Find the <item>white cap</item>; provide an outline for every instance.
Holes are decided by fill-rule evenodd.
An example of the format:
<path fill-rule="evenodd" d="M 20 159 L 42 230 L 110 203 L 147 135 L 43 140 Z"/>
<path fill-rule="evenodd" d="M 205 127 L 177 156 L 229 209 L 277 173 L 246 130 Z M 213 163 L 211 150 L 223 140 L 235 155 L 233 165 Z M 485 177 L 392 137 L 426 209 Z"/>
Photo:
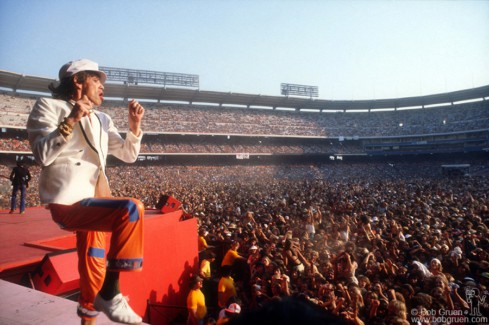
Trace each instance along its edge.
<path fill-rule="evenodd" d="M 225 309 L 226 312 L 235 314 L 239 314 L 241 312 L 241 308 L 238 304 L 234 303 L 231 303 L 228 308 Z"/>
<path fill-rule="evenodd" d="M 97 63 L 87 59 L 81 59 L 79 60 L 71 61 L 62 66 L 59 72 L 59 80 L 70 77 L 81 71 L 87 71 L 96 72 L 100 78 L 103 84 L 106 80 L 107 76 L 103 71 L 99 70 L 99 66 Z"/>

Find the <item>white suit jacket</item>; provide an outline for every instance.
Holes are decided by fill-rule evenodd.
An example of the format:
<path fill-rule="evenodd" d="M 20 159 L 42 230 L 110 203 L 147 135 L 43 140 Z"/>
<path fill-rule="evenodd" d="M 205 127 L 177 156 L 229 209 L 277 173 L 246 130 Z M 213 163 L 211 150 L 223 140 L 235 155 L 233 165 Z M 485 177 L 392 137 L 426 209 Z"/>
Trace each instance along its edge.
<path fill-rule="evenodd" d="M 56 203 L 65 204 L 72 204 L 85 198 L 99 196 L 110 196 L 110 191 L 105 171 L 107 155 L 111 154 L 125 162 L 135 162 L 139 153 L 142 133 L 137 137 L 129 131 L 125 139 L 122 138 L 108 115 L 99 111 L 95 111 L 88 117 L 83 117 L 81 121 L 75 125 L 72 134 L 66 138 L 59 132 L 58 125 L 71 113 L 72 105 L 67 101 L 48 98 L 41 98 L 35 104 L 28 118 L 27 129 L 30 145 L 35 158 L 42 168 L 39 183 L 40 196 L 42 204 Z"/>

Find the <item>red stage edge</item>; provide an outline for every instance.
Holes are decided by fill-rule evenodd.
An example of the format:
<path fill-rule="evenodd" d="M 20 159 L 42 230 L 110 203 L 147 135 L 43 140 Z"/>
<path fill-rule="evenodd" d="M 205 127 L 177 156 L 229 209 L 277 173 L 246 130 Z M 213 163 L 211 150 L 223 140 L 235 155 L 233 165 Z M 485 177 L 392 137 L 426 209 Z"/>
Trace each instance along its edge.
<path fill-rule="evenodd" d="M 130 298 L 130 305 L 138 314 L 143 315 L 146 322 L 153 324 L 167 324 L 184 312 L 186 316 L 186 297 L 189 291 L 188 280 L 191 275 L 198 272 L 198 253 L 197 240 L 198 234 L 196 218 L 182 220 L 182 211 L 181 210 L 154 217 L 145 219 L 144 236 L 144 257 L 143 268 L 141 272 L 127 272 L 121 273 L 120 280 L 121 291 Z M 148 307 L 154 304 L 168 306 L 164 308 Z"/>

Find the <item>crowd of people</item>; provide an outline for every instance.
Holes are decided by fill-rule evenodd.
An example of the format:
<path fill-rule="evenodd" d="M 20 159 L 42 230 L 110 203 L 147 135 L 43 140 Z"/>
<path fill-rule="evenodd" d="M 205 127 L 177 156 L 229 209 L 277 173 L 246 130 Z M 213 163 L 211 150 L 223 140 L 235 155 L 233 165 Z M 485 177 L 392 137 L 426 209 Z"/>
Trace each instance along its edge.
<path fill-rule="evenodd" d="M 446 179 L 436 172 L 440 165 L 399 166 L 395 173 L 390 165 L 363 164 L 347 165 L 331 166 L 260 166 L 194 167 L 129 166 L 109 167 L 108 172 L 115 196 L 134 196 L 140 198 L 148 208 L 153 208 L 160 194 L 170 190 L 181 200 L 186 211 L 197 217 L 208 242 L 239 243 L 238 253 L 247 261 L 238 265 L 248 267 L 249 278 L 236 279 L 237 296 L 244 310 L 250 310 L 285 295 L 304 295 L 309 300 L 337 314 L 371 323 L 381 319 L 396 306 L 413 314 L 413 308 L 463 310 L 476 303 L 476 298 L 467 295 L 468 287 L 478 291 L 480 299 L 484 296 L 488 279 L 488 207 L 489 179 L 486 171 L 473 178 Z M 28 193 L 28 206 L 37 206 L 36 193 Z M 37 180 L 38 167 L 32 166 L 33 189 Z M 214 262 L 212 274 L 221 275 L 222 267 Z"/>
<path fill-rule="evenodd" d="M 236 259 L 233 264 L 234 294 L 227 304 L 238 301 L 245 310 L 252 311 L 272 301 L 294 296 L 310 301 L 333 314 L 359 324 L 409 324 L 415 315 L 420 323 L 428 324 L 465 323 L 488 316 L 489 309 L 486 299 L 489 280 L 489 241 L 488 178 L 383 180 L 371 178 L 360 180 L 351 179 L 332 183 L 326 180 L 304 181 L 268 181 L 260 184 L 230 184 L 215 188 L 201 189 L 198 202 L 188 199 L 187 209 L 199 215 L 201 235 L 208 242 L 227 242 L 230 247 L 221 264 L 214 265 L 220 281 L 229 274 L 225 270 L 230 252 Z M 223 301 L 219 301 L 219 309 L 227 306 Z M 216 290 L 225 290 L 219 285 Z"/>
<path fill-rule="evenodd" d="M 453 149 L 462 150 L 483 146 L 487 143 L 487 126 L 489 122 L 487 102 L 475 102 L 470 103 L 420 109 L 374 112 L 353 112 L 317 113 L 274 111 L 259 109 L 237 109 L 192 105 L 157 103 L 145 103 L 147 118 L 142 122 L 146 134 L 142 141 L 141 154 L 236 154 L 245 153 L 254 155 L 267 154 L 291 155 L 314 154 L 363 154 L 371 152 L 402 152 L 406 151 L 419 153 L 427 150 L 431 151 L 444 152 Z M 5 113 L 0 116 L 0 125 L 9 127 L 0 137 L 0 151 L 29 152 L 30 148 L 28 144 L 26 134 L 16 128 L 23 127 L 36 97 L 15 96 L 5 93 L 0 93 L 0 112 Z M 122 132 L 128 129 L 122 101 L 109 101 L 104 104 L 104 110 L 112 116 L 115 123 Z M 195 134 L 196 136 L 184 136 L 180 134 Z M 461 137 L 457 132 L 467 132 Z M 422 135 L 440 134 L 437 136 L 422 136 Z M 326 137 L 326 139 L 318 139 L 313 137 Z"/>
<path fill-rule="evenodd" d="M 336 112 L 328 113 L 294 112 L 274 110 L 238 108 L 240 109 L 211 106 L 157 103 L 145 103 L 147 118 L 143 123 L 143 129 L 149 132 L 164 132 L 214 134 L 275 135 L 288 136 L 318 136 L 335 138 L 342 137 L 368 137 L 401 136 L 456 132 L 471 130 L 486 130 L 489 123 L 489 115 L 486 101 L 419 109 L 412 109 L 392 111 L 360 112 Z M 4 125 L 25 127 L 26 120 L 35 98 L 14 96 L 0 92 L 0 112 L 5 112 L 0 117 L 0 125 Z M 116 125 L 122 130 L 127 130 L 127 123 L 124 111 L 125 104 L 120 101 L 105 101 L 104 110 L 113 118 Z"/>
<path fill-rule="evenodd" d="M 211 247 L 202 251 L 201 258 L 206 259 L 211 251 L 218 257 L 210 263 L 210 277 L 204 277 L 204 291 L 210 308 L 207 317 L 218 319 L 218 311 L 230 305 L 224 301 L 212 308 L 215 287 L 206 286 L 206 281 L 216 284 L 229 271 L 236 291 L 228 303 L 237 303 L 244 314 L 286 297 L 297 297 L 340 317 L 361 324 L 407 324 L 413 316 L 426 315 L 426 325 L 429 317 L 452 316 L 451 323 L 465 322 L 457 313 L 472 317 L 487 315 L 487 286 L 489 282 L 489 209 L 489 166 L 482 161 L 474 176 L 450 178 L 441 175 L 438 164 L 422 163 L 393 166 L 386 164 L 349 164 L 298 166 L 121 166 L 107 168 L 115 196 L 132 196 L 140 198 L 147 208 L 153 208 L 161 194 L 171 190 L 187 212 L 199 219 L 200 234 Z M 223 256 L 215 247 L 229 248 L 232 244 L 239 257 L 230 270 L 222 265 Z M 37 167 L 31 167 L 35 187 Z M 33 193 L 29 193 L 28 202 L 32 202 Z"/>
<path fill-rule="evenodd" d="M 242 153 L 261 154 L 326 154 L 330 153 L 349 154 L 361 154 L 365 151 L 361 141 L 347 141 L 347 142 L 330 139 L 321 143 L 307 143 L 312 140 L 306 140 L 301 142 L 297 141 L 292 143 L 286 139 L 271 141 L 267 139 L 253 140 L 240 138 L 239 140 L 232 143 L 226 143 L 221 139 L 216 138 L 192 137 L 165 136 L 147 135 L 144 139 L 141 145 L 141 154 L 166 154 L 164 153 L 178 154 L 186 153 L 213 154 L 225 153 L 230 154 Z M 30 152 L 30 147 L 26 135 L 20 134 L 13 135 L 3 135 L 0 139 L 0 151 L 26 152 Z"/>

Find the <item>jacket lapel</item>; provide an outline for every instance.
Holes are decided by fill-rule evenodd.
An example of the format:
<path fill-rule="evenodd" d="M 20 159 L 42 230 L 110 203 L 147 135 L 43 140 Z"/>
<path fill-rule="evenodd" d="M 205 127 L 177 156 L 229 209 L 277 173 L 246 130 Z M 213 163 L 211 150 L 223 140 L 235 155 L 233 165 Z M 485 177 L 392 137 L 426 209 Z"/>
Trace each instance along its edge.
<path fill-rule="evenodd" d="M 87 143 L 92 150 L 98 155 L 99 161 L 99 165 L 103 168 L 105 168 L 105 159 L 102 154 L 101 141 L 101 126 L 98 118 L 94 113 L 90 120 L 88 117 L 85 117 L 80 120 L 80 127 L 84 137 Z"/>
<path fill-rule="evenodd" d="M 101 129 L 102 128 L 101 123 L 98 117 L 93 113 L 91 117 L 91 121 L 88 117 L 86 117 L 80 120 L 80 127 L 85 138 L 90 148 L 95 151 L 98 156 L 99 160 L 99 165 L 101 169 L 97 182 L 95 190 L 95 197 L 110 197 L 111 193 L 107 178 L 105 174 L 105 159 L 103 156 L 102 148 L 100 147 L 101 143 L 101 138 L 102 134 Z"/>
<path fill-rule="evenodd" d="M 80 121 L 80 126 L 81 128 L 85 138 L 89 145 L 92 149 L 97 149 L 97 143 L 90 121 L 88 117 L 83 117 Z"/>

